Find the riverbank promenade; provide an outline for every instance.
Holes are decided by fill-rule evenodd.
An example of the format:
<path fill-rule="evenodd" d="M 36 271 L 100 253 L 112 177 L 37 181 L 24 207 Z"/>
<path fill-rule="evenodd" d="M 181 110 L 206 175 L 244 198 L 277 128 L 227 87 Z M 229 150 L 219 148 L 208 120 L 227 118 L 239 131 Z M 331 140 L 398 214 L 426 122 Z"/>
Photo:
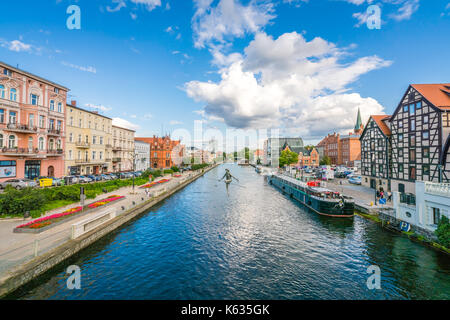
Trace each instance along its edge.
<path fill-rule="evenodd" d="M 12 229 L 26 222 L 24 219 L 8 219 L 0 220 L 0 286 L 7 277 L 9 277 L 9 273 L 18 267 L 70 241 L 72 236 L 72 225 L 89 218 L 99 213 L 103 209 L 99 209 L 80 216 L 76 218 L 71 219 L 45 231 L 36 234 L 32 233 L 14 233 Z M 132 187 L 127 187 L 108 193 L 101 194 L 94 199 L 87 200 L 85 204 L 89 204 L 113 195 L 124 196 L 125 199 L 109 205 L 106 210 L 123 211 L 123 208 L 132 209 L 133 206 L 157 199 L 160 195 L 171 192 L 179 186 L 202 175 L 202 169 L 195 172 L 186 172 L 177 177 L 167 175 L 154 180 L 157 182 L 163 179 L 169 179 L 171 180 L 163 184 L 157 184 L 153 187 L 149 189 L 148 195 L 143 187 L 135 186 L 134 194 Z M 80 203 L 75 203 L 68 206 L 62 207 L 48 212 L 44 215 L 47 216 L 78 206 Z"/>

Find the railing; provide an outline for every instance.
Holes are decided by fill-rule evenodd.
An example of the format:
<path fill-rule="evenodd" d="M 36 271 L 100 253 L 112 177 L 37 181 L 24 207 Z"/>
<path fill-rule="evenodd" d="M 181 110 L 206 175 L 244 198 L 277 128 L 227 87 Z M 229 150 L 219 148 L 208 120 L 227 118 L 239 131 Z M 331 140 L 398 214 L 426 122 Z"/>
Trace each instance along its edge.
<path fill-rule="evenodd" d="M 62 155 L 63 153 L 63 149 L 50 149 L 46 151 L 48 152 L 47 153 L 51 155 Z"/>
<path fill-rule="evenodd" d="M 7 126 L 7 130 L 21 132 L 29 132 L 33 133 L 37 132 L 37 127 L 33 126 L 30 126 L 26 124 L 8 123 Z"/>
<path fill-rule="evenodd" d="M 450 184 L 448 183 L 438 183 L 426 182 L 425 185 L 425 192 L 430 194 L 448 197 L 450 197 Z"/>
<path fill-rule="evenodd" d="M 124 149 L 122 147 L 114 146 L 112 147 L 113 151 L 121 151 Z"/>
<path fill-rule="evenodd" d="M 88 142 L 77 142 L 75 143 L 76 147 L 88 148 L 90 147 L 90 143 Z"/>
<path fill-rule="evenodd" d="M 5 154 L 18 155 L 34 155 L 39 153 L 39 149 L 17 148 L 10 148 L 4 147 L 0 149 L 1 152 Z"/>
<path fill-rule="evenodd" d="M 111 148 L 114 147 L 110 144 L 106 144 L 105 147 L 107 148 Z"/>
<path fill-rule="evenodd" d="M 48 134 L 51 135 L 61 135 L 62 131 L 59 129 L 54 129 L 50 128 L 49 130 L 48 128 Z"/>
<path fill-rule="evenodd" d="M 112 162 L 121 162 L 121 158 L 112 158 Z"/>
<path fill-rule="evenodd" d="M 89 159 L 77 159 L 76 158 L 75 163 L 82 164 L 87 163 L 87 164 L 91 162 Z"/>
<path fill-rule="evenodd" d="M 400 193 L 400 203 L 402 203 L 415 206 L 416 204 L 416 198 L 414 194 L 412 194 Z"/>

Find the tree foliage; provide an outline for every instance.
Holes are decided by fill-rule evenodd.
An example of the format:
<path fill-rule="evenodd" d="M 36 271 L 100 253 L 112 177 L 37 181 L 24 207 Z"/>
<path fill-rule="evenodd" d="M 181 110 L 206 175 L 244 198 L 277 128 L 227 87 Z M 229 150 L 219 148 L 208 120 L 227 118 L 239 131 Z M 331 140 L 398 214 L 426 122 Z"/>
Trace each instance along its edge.
<path fill-rule="evenodd" d="M 446 216 L 442 216 L 438 224 L 438 226 L 435 232 L 438 238 L 440 244 L 446 247 L 446 248 L 450 248 L 450 224 L 449 220 Z"/>
<path fill-rule="evenodd" d="M 320 165 L 331 165 L 331 159 L 330 157 L 325 155 L 320 161 Z"/>
<path fill-rule="evenodd" d="M 282 151 L 279 160 L 279 166 L 281 167 L 285 167 L 283 166 L 294 164 L 298 162 L 298 154 L 294 152 L 287 149 Z"/>

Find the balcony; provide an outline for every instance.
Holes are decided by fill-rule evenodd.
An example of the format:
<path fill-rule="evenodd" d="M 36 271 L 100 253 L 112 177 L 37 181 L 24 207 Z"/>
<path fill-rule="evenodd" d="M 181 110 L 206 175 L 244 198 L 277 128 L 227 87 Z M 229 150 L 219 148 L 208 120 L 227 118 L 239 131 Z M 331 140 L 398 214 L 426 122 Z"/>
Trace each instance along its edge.
<path fill-rule="evenodd" d="M 107 158 L 106 157 L 105 162 L 112 162 L 112 159 L 111 158 Z"/>
<path fill-rule="evenodd" d="M 446 183 L 438 183 L 426 182 L 425 185 L 425 192 L 429 194 L 447 197 L 450 197 L 450 184 Z"/>
<path fill-rule="evenodd" d="M 88 159 L 76 159 L 75 162 L 77 164 L 89 164 L 92 162 Z"/>
<path fill-rule="evenodd" d="M 37 133 L 37 127 L 31 126 L 24 124 L 10 123 L 8 124 L 7 125 L 6 130 L 8 131 L 20 133 Z"/>
<path fill-rule="evenodd" d="M 110 144 L 106 144 L 105 147 L 109 149 L 113 148 L 114 147 Z"/>
<path fill-rule="evenodd" d="M 50 149 L 52 150 L 47 150 L 47 156 L 51 157 L 53 156 L 57 157 L 62 156 L 64 152 L 63 151 L 62 149 Z"/>
<path fill-rule="evenodd" d="M 56 129 L 50 128 L 49 130 L 48 128 L 47 134 L 51 136 L 60 136 L 62 135 L 62 131 L 60 129 Z"/>
<path fill-rule="evenodd" d="M 75 143 L 76 147 L 81 148 L 90 148 L 90 143 L 88 142 L 77 142 Z"/>
<path fill-rule="evenodd" d="M 112 147 L 113 151 L 122 151 L 123 149 L 123 148 L 118 146 L 114 146 Z"/>
<path fill-rule="evenodd" d="M 5 156 L 11 156 L 30 157 L 34 157 L 38 155 L 39 153 L 39 149 L 17 148 L 10 148 L 4 147 L 0 149 L 1 154 Z"/>
<path fill-rule="evenodd" d="M 112 162 L 121 162 L 122 159 L 120 158 L 112 158 Z"/>
<path fill-rule="evenodd" d="M 19 109 L 20 107 L 18 102 L 9 100 L 7 99 L 0 98 L 0 106 L 4 106 L 11 107 Z"/>

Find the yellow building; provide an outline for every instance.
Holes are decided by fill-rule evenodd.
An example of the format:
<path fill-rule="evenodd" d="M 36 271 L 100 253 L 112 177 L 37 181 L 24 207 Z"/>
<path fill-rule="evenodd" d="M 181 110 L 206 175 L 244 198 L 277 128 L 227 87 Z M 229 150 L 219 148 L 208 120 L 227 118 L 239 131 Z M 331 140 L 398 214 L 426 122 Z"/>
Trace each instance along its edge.
<path fill-rule="evenodd" d="M 82 109 L 76 106 L 76 101 L 72 101 L 72 103 L 67 105 L 66 116 L 66 139 L 65 162 L 65 174 L 70 175 L 85 175 L 112 172 L 112 123 L 112 119 L 94 112 Z"/>
<path fill-rule="evenodd" d="M 135 145 L 134 140 L 136 131 L 113 125 L 112 128 L 112 138 L 113 144 L 112 148 L 113 152 L 112 164 L 114 172 L 129 171 L 133 170 L 133 156 L 135 152 Z"/>

